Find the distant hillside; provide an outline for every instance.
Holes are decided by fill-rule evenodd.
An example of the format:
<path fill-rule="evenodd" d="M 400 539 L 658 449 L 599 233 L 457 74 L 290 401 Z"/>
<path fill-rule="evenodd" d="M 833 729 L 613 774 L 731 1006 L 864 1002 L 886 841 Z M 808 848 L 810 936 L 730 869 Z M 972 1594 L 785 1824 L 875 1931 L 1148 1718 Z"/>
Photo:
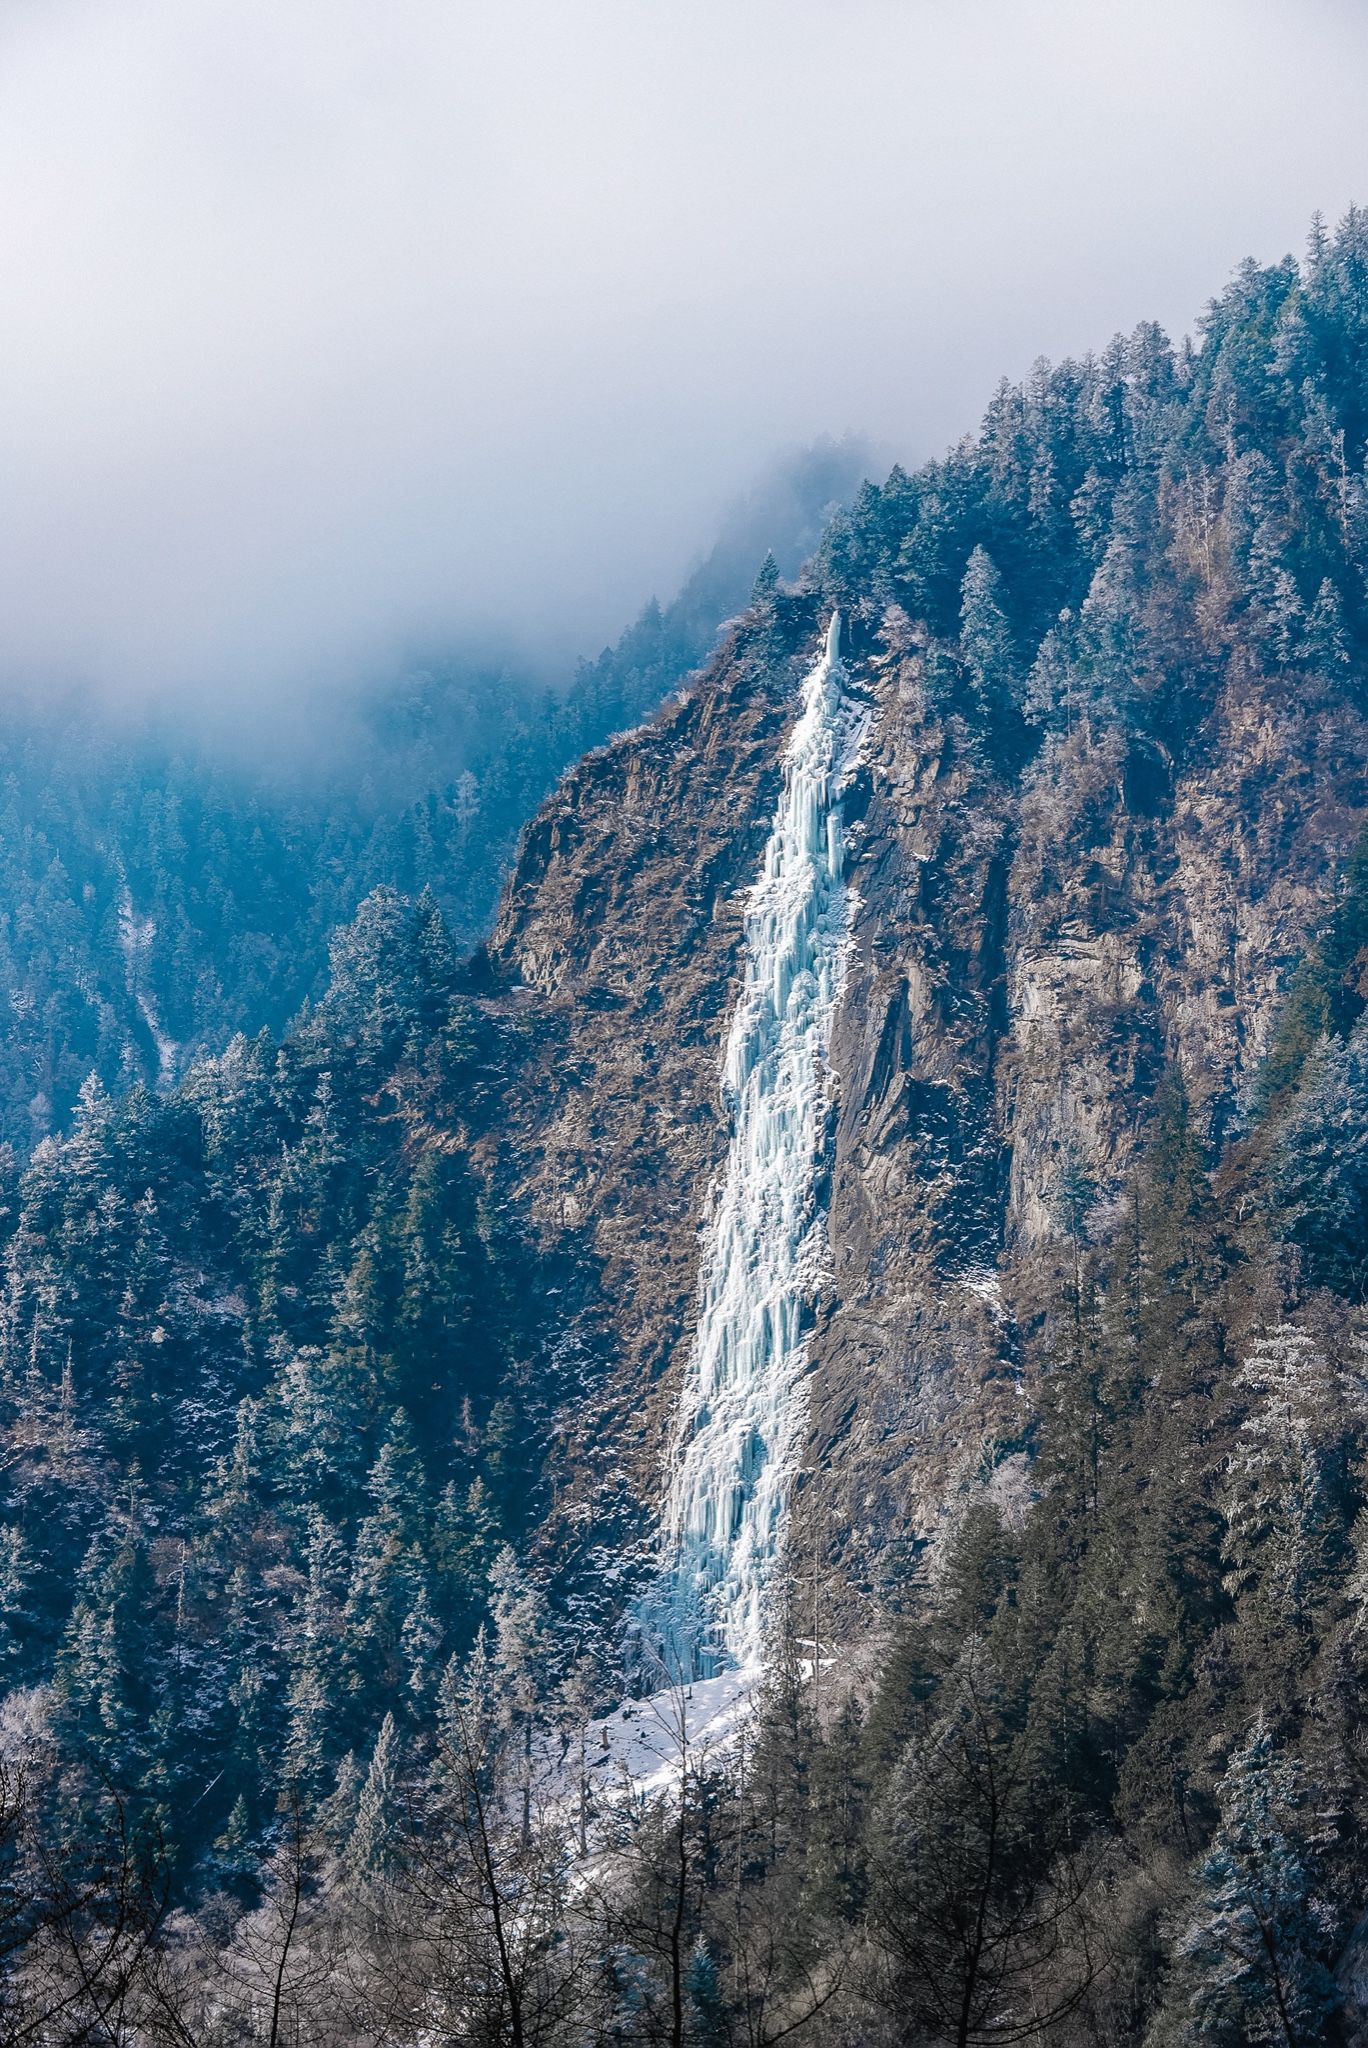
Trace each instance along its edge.
<path fill-rule="evenodd" d="M 68 1120 L 80 1086 L 93 1071 L 107 1088 L 164 1084 L 205 1047 L 222 1047 L 236 1029 L 280 1028 L 325 981 L 328 936 L 375 886 L 435 892 L 458 944 L 473 945 L 487 927 L 519 830 L 570 760 L 651 712 L 708 653 L 721 623 L 744 605 L 768 550 L 789 573 L 812 551 L 832 510 L 861 480 L 861 449 L 828 444 L 782 466 L 734 510 L 715 546 L 668 605 L 651 602 L 616 644 L 581 665 L 563 691 L 541 689 L 525 676 L 460 659 L 398 678 L 335 710 L 335 730 L 317 733 L 318 760 L 285 758 L 258 772 L 234 766 L 187 722 L 133 725 L 80 702 L 46 713 L 15 704 L 0 708 L 0 1138 L 20 1151 Z"/>

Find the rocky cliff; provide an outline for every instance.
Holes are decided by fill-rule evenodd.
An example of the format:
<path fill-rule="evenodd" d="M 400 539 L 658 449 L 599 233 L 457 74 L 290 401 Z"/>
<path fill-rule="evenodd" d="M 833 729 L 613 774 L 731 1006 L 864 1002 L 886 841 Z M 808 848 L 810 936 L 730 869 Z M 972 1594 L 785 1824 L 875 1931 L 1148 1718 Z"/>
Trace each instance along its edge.
<path fill-rule="evenodd" d="M 610 1589 L 621 1585 L 621 1553 L 643 1535 L 658 1488 L 679 1364 L 696 1306 L 698 1232 L 725 1141 L 718 1062 L 738 966 L 744 904 L 780 780 L 780 754 L 805 644 L 816 627 L 814 601 L 785 602 L 766 630 L 735 632 L 700 681 L 645 728 L 583 761 L 528 828 L 489 949 L 497 1011 L 508 1021 L 512 1066 L 491 1181 L 536 1248 L 538 1282 L 547 1293 L 555 1382 L 561 1397 L 551 1472 L 551 1554 L 584 1565 Z"/>
<path fill-rule="evenodd" d="M 834 603 L 852 620 L 847 667 L 874 716 L 847 816 L 847 871 L 857 899 L 850 966 L 831 1046 L 830 1130 L 821 1169 L 829 1248 L 810 1338 L 809 1437 L 794 1492 L 793 1547 L 801 1574 L 826 1561 L 846 1607 L 900 1572 L 969 1487 L 1021 1488 L 1031 1403 L 1016 1334 L 1036 1314 L 1067 1180 L 1099 1215 L 1123 1193 L 1163 1070 L 1175 1065 L 1216 1148 L 1234 1131 L 1290 974 L 1326 911 L 1368 804 L 1368 736 L 1356 636 L 1363 607 L 1364 485 L 1346 466 L 1346 434 L 1316 455 L 1267 326 L 1308 317 L 1284 270 L 1243 278 L 1214 314 L 1202 355 L 1177 358 L 1151 328 L 1090 365 L 1066 365 L 997 400 L 980 440 L 920 475 L 868 490 L 795 592 L 765 591 L 700 678 L 652 723 L 582 763 L 527 831 L 490 950 L 493 1006 L 511 1022 L 514 1047 L 493 1181 L 534 1242 L 552 1314 L 561 1399 L 549 1540 L 609 1576 L 649 1528 L 694 1314 L 700 1229 L 726 1138 L 718 1065 L 737 980 L 742 911 L 771 812 L 797 685 Z M 1255 329 L 1270 397 L 1232 424 L 1222 357 L 1248 350 Z"/>
<path fill-rule="evenodd" d="M 858 898 L 851 965 L 831 1049 L 833 1111 L 825 1189 L 830 1257 L 811 1336 L 811 1430 L 795 1500 L 795 1547 L 829 1557 L 847 1587 L 874 1586 L 935 1528 L 955 1496 L 1019 1450 L 1030 1406 L 1015 1365 L 1013 1311 L 1055 1229 L 1054 1189 L 1070 1147 L 1102 1202 L 1122 1186 L 1164 1061 L 1176 1057 L 1212 1128 L 1228 1126 L 1263 1047 L 1283 988 L 1357 832 L 1367 799 L 1368 724 L 1332 691 L 1293 702 L 1284 682 L 1231 666 L 1185 762 L 1078 729 L 1008 781 L 926 697 L 924 653 L 897 614 L 864 625 L 849 665 L 875 716 L 852 801 L 847 868 Z M 538 1246 L 562 1388 L 552 1538 L 602 1571 L 648 1527 L 661 1482 L 671 1411 L 693 1326 L 700 1230 L 725 1143 L 719 1060 L 737 981 L 742 908 L 764 838 L 797 679 L 817 639 L 813 602 L 796 601 L 776 620 L 747 620 L 694 688 L 650 725 L 583 763 L 529 829 L 491 948 L 497 995 L 517 1046 L 494 1177 Z"/>

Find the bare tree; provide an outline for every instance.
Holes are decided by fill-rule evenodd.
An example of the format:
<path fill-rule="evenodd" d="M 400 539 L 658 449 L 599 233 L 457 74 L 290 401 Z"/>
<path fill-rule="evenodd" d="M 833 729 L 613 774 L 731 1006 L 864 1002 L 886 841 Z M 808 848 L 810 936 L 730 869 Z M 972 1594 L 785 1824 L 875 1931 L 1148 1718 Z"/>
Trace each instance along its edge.
<path fill-rule="evenodd" d="M 521 1724 L 511 1728 L 495 1694 L 490 1670 L 478 1648 L 467 1672 L 445 1686 L 435 1768 L 409 1804 L 370 1950 L 369 1970 L 383 1985 L 407 2038 L 420 2025 L 486 2048 L 546 2048 L 561 2039 L 583 2037 L 575 2029 L 602 2001 L 603 1960 L 568 1907 L 573 1842 L 548 1747 L 527 1748 Z"/>
<path fill-rule="evenodd" d="M 1086 2000 L 1099 1966 L 1087 1905 L 1091 1866 L 1075 1847 L 1064 1802 L 1040 1812 L 1019 1753 L 995 1708 L 991 1678 L 971 1644 L 910 1745 L 892 1786 L 892 1804 L 874 1860 L 865 1990 L 872 2001 L 922 2038 L 968 2048 L 1009 2048 L 1009 2044 L 1047 2037 Z"/>
<path fill-rule="evenodd" d="M 160 1834 L 154 1827 L 132 1828 L 127 1799 L 116 1787 L 105 1785 L 99 1800 L 100 1830 L 90 1843 L 52 1845 L 39 1828 L 31 1805 L 23 1817 L 15 1874 L 22 1896 L 18 1920 L 25 1924 L 25 1938 L 11 1970 L 6 2043 L 57 2042 L 68 2048 L 96 2041 L 104 2048 L 130 2048 L 143 2037 L 144 2020 L 157 2009 L 164 1986 L 164 1936 L 170 1888 L 168 1864 Z"/>

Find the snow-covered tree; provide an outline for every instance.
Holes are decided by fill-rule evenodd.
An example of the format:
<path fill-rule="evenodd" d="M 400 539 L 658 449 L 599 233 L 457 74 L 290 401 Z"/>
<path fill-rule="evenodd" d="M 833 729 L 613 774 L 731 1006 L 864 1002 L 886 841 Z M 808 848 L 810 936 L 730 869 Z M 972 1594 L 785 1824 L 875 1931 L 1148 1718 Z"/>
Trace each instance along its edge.
<path fill-rule="evenodd" d="M 1316 598 L 1306 619 L 1303 650 L 1307 660 L 1325 674 L 1333 676 L 1348 669 L 1351 658 L 1342 602 L 1335 585 L 1328 577 L 1321 581 Z"/>
<path fill-rule="evenodd" d="M 1314 1048 L 1305 1066 L 1298 1098 L 1279 1135 L 1270 1164 L 1270 1188 L 1283 1231 L 1303 1248 L 1309 1279 L 1358 1294 L 1368 1280 L 1368 1022 L 1357 1025 L 1347 1040 L 1327 1036 Z"/>
<path fill-rule="evenodd" d="M 393 1829 L 398 1817 L 399 1742 L 393 1715 L 387 1712 L 378 1731 L 365 1781 L 357 1804 L 356 1815 L 344 1859 L 346 1871 L 353 1881 L 364 1882 L 383 1874 L 389 1865 Z"/>
<path fill-rule="evenodd" d="M 1337 1997 L 1324 1957 L 1334 1927 L 1315 1890 L 1317 1829 L 1307 1790 L 1295 1763 L 1281 1755 L 1261 1717 L 1232 1759 L 1219 1787 L 1220 1820 L 1212 1845 L 1196 1871 L 1194 1895 L 1175 1942 L 1175 1971 L 1163 2012 L 1150 2037 L 1152 2048 L 1207 2044 L 1215 2048 L 1307 2048 L 1328 2040 Z"/>
<path fill-rule="evenodd" d="M 961 650 L 979 701 L 990 714 L 997 715 L 1015 703 L 1019 694 L 1018 664 L 1005 608 L 1005 593 L 999 573 L 987 551 L 980 545 L 970 555 L 961 587 Z"/>
<path fill-rule="evenodd" d="M 1346 1545 L 1351 1504 L 1350 1468 L 1356 1431 L 1363 1420 L 1364 1384 L 1357 1375 L 1337 1372 L 1306 1330 L 1283 1324 L 1257 1341 L 1234 1383 L 1249 1404 L 1231 1460 L 1224 1491 L 1226 1585 L 1239 1602 L 1249 1602 L 1276 1626 L 1307 1628 L 1315 1605 L 1326 1592 Z"/>
<path fill-rule="evenodd" d="M 308 1579 L 291 1630 L 287 1699 L 288 1717 L 284 1762 L 286 1780 L 312 1798 L 321 1791 L 333 1742 L 338 1738 L 341 1719 L 341 1660 L 336 1652 L 346 1577 L 346 1552 L 336 1529 L 315 1509 L 309 1517 L 307 1560 Z"/>

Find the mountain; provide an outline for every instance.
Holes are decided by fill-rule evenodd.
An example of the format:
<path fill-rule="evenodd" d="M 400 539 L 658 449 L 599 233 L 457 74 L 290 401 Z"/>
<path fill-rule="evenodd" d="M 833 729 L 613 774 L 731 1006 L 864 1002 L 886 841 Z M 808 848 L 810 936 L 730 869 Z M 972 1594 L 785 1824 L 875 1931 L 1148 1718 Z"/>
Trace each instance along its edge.
<path fill-rule="evenodd" d="M 267 766 L 177 706 L 142 714 L 80 699 L 44 704 L 15 699 L 0 707 L 0 1137 L 23 1157 L 39 1137 L 67 1125 L 81 1085 L 93 1071 L 107 1089 L 170 1085 L 202 1050 L 220 1050 L 237 1030 L 280 1030 L 325 983 L 328 938 L 375 886 L 434 891 L 456 939 L 469 947 L 486 931 L 520 829 L 567 764 L 587 748 L 648 716 L 709 651 L 720 625 L 743 607 L 766 551 L 789 573 L 811 552 L 830 513 L 856 490 L 866 451 L 847 442 L 822 444 L 779 465 L 730 511 L 717 540 L 668 605 L 651 601 L 624 634 L 555 690 L 496 658 L 454 655 L 312 708 L 307 749 L 299 735 L 266 745 Z"/>
<path fill-rule="evenodd" d="M 1368 218 L 1356 212 L 1297 263 L 1244 267 L 1181 349 L 1152 327 L 997 392 L 981 430 L 941 461 L 863 488 L 795 578 L 769 565 L 701 671 L 642 726 L 581 758 L 525 827 L 492 930 L 472 952 L 454 943 L 436 897 L 374 892 L 334 939 L 329 990 L 281 1037 L 239 1038 L 163 1095 L 85 1090 L 73 1126 L 11 1175 L 3 1316 L 6 1710 L 15 2029 L 46 2003 L 76 2035 L 116 1978 L 137 2035 L 260 2034 L 266 2010 L 308 2040 L 655 2041 L 1339 2041 L 1365 2038 L 1368 1331 Z M 627 1727 L 656 1723 L 674 1746 L 654 1798 L 613 1778 Z M 731 1687 L 749 1688 L 752 1716 L 707 1754 Z"/>
<path fill-rule="evenodd" d="M 680 710 L 575 770 L 526 835 L 488 953 L 511 1015 L 534 1015 L 527 1072 L 510 1080 L 499 1193 L 526 1214 L 597 1379 L 579 1425 L 588 1453 L 557 1476 L 591 1531 L 636 1482 L 624 1529 L 650 1524 L 695 1301 L 697 1233 L 727 1137 L 716 1078 L 738 975 L 743 906 L 776 796 L 782 733 L 821 621 L 843 610 L 851 686 L 873 718 L 848 810 L 853 949 L 831 1047 L 834 1100 L 825 1168 L 830 1261 L 811 1339 L 811 1423 L 796 1494 L 796 1555 L 820 1554 L 842 1592 L 872 1593 L 988 1468 L 1016 1471 L 1031 1410 L 1022 1365 L 1072 1227 L 1111 1235 L 1149 1142 L 1167 1074 L 1181 1074 L 1195 1125 L 1218 1156 L 1244 1130 L 1291 975 L 1332 908 L 1358 839 L 1365 805 L 1363 363 L 1338 331 L 1356 259 L 1352 238 L 1299 283 L 1294 267 L 1244 272 L 1207 317 L 1201 351 L 1176 355 L 1154 328 L 997 395 L 980 439 L 913 478 L 898 472 L 835 522 L 804 588 L 759 605 Z M 593 1444 L 612 1476 L 595 1492 Z"/>

